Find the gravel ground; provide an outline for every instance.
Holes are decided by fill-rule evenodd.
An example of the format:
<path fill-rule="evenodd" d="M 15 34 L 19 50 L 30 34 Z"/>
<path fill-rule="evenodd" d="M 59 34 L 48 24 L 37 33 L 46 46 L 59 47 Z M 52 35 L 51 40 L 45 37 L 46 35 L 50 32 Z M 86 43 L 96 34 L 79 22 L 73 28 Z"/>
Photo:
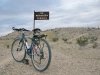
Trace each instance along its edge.
<path fill-rule="evenodd" d="M 31 61 L 29 60 L 30 61 L 29 65 L 27 65 L 23 63 L 19 63 L 14 61 L 10 54 L 6 55 L 7 57 L 5 59 L 1 60 L 0 65 L 0 75 L 100 75 L 100 56 L 99 58 L 100 54 L 99 56 L 100 51 L 98 50 L 94 51 L 96 50 L 86 50 L 88 51 L 84 50 L 84 51 L 71 49 L 67 50 L 62 49 L 64 50 L 61 49 L 65 47 L 63 45 L 63 47 L 59 45 L 60 46 L 56 46 L 55 47 L 56 43 L 52 43 L 51 48 L 52 46 L 52 61 L 49 67 L 46 71 L 42 72 L 40 72 L 36 71 L 32 65 Z M 93 55 L 94 53 L 94 57 Z"/>

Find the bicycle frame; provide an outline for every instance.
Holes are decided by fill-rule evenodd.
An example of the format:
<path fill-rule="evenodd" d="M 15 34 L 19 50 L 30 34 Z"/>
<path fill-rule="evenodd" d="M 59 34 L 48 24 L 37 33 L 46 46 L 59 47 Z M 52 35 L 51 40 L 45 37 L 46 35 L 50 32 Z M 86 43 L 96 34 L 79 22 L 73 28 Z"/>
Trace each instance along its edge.
<path fill-rule="evenodd" d="M 22 31 L 20 36 L 16 38 L 21 40 L 19 41 L 24 43 L 23 44 L 21 47 L 21 49 L 24 44 L 26 47 L 26 52 L 29 48 L 29 44 L 28 46 L 27 40 L 25 36 L 24 31 Z"/>
<path fill-rule="evenodd" d="M 26 52 L 29 56 L 28 49 L 29 51 L 33 50 L 34 49 L 32 49 L 35 44 L 37 37 L 34 37 L 33 35 L 32 39 L 30 38 L 32 42 L 31 41 L 30 48 L 27 41 L 27 37 L 26 39 L 25 35 L 23 31 L 20 36 L 22 36 L 20 38 L 20 42 L 24 42 L 23 43 L 22 47 L 21 45 L 21 49 L 23 46 L 23 45 L 24 45 L 26 49 Z M 37 53 L 35 49 L 34 50 L 36 53 Z"/>

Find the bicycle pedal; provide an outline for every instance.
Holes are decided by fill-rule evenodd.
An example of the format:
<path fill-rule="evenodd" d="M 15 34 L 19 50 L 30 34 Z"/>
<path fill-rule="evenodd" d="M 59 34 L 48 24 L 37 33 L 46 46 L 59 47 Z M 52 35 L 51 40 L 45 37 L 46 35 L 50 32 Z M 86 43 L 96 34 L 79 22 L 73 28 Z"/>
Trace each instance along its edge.
<path fill-rule="evenodd" d="M 29 60 L 28 59 L 24 59 L 22 62 L 27 65 L 29 65 Z"/>
<path fill-rule="evenodd" d="M 40 58 L 43 59 L 47 59 L 45 58 Z"/>

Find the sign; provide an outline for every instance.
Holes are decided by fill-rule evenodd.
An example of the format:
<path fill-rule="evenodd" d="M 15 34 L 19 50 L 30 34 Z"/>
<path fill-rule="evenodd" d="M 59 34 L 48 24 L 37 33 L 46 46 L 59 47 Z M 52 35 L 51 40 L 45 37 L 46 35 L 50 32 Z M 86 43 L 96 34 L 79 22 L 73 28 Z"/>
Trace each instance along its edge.
<path fill-rule="evenodd" d="M 49 20 L 49 12 L 34 12 L 34 20 Z"/>

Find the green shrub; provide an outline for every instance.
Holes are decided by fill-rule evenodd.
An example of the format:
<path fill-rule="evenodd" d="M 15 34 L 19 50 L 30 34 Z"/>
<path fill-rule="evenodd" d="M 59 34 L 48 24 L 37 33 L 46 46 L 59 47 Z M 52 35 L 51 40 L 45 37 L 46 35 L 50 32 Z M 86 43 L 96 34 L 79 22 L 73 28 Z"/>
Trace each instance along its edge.
<path fill-rule="evenodd" d="M 9 48 L 9 45 L 6 45 L 7 49 Z"/>
<path fill-rule="evenodd" d="M 79 46 L 84 46 L 88 44 L 88 38 L 84 36 L 80 37 L 77 39 L 77 44 L 81 45 Z"/>
<path fill-rule="evenodd" d="M 56 38 L 52 38 L 53 43 L 54 42 L 56 42 L 60 39 Z"/>
<path fill-rule="evenodd" d="M 90 42 L 94 42 L 97 41 L 98 38 L 96 36 L 92 36 L 91 38 L 90 36 Z"/>
<path fill-rule="evenodd" d="M 66 38 L 62 38 L 63 41 L 66 42 L 69 40 Z"/>
<path fill-rule="evenodd" d="M 99 45 L 95 42 L 94 42 L 92 47 L 95 48 Z"/>

